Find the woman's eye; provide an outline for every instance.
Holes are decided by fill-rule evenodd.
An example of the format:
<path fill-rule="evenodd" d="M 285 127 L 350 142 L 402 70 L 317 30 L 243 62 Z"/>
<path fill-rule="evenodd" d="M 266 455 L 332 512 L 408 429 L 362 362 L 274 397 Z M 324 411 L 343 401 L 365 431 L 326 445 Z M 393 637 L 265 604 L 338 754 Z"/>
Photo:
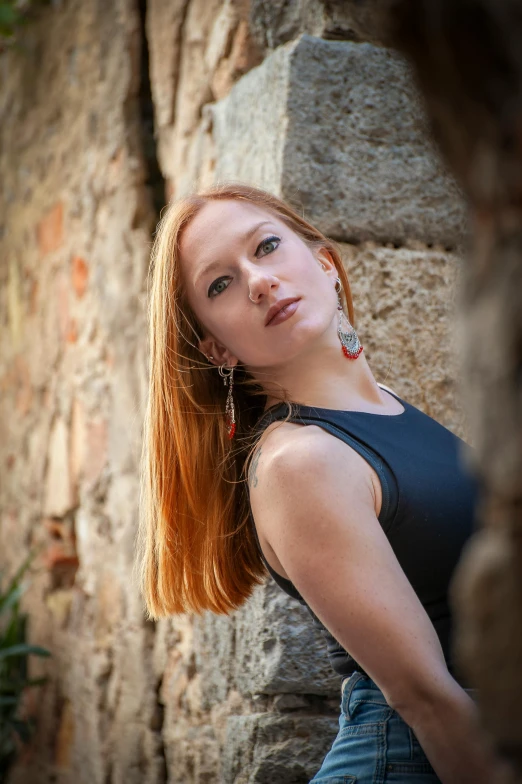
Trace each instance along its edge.
<path fill-rule="evenodd" d="M 277 247 L 281 241 L 279 237 L 273 236 L 267 238 L 261 242 L 256 251 L 256 255 L 258 257 L 260 250 L 264 256 L 274 251 Z"/>
<path fill-rule="evenodd" d="M 258 246 L 255 252 L 255 256 L 266 255 L 272 252 L 277 248 L 281 241 L 281 238 L 274 236 L 270 236 L 263 240 Z M 230 278 L 226 276 L 218 279 L 211 284 L 208 290 L 208 297 L 214 297 L 224 291 L 228 286 L 230 282 Z"/>
<path fill-rule="evenodd" d="M 230 281 L 229 278 L 220 278 L 213 282 L 210 286 L 208 292 L 208 296 L 211 297 L 221 293 L 228 287 Z"/>

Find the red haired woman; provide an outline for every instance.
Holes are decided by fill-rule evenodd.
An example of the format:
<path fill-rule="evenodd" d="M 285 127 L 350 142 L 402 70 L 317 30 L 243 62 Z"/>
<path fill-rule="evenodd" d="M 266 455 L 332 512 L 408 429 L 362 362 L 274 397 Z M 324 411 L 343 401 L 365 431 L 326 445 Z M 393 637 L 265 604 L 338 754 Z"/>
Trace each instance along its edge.
<path fill-rule="evenodd" d="M 150 297 L 150 392 L 145 421 L 142 506 L 139 561 L 143 594 L 151 618 L 187 611 L 228 613 L 242 604 L 269 571 L 281 588 L 305 604 L 327 635 L 330 661 L 343 680 L 339 734 L 313 782 L 480 784 L 491 780 L 491 760 L 478 723 L 475 703 L 457 678 L 451 659 L 451 616 L 447 589 L 464 544 L 472 532 L 477 485 L 458 459 L 463 443 L 452 433 L 374 379 L 357 335 L 348 279 L 336 246 L 282 201 L 255 188 L 230 183 L 172 203 L 160 223 L 153 250 Z"/>

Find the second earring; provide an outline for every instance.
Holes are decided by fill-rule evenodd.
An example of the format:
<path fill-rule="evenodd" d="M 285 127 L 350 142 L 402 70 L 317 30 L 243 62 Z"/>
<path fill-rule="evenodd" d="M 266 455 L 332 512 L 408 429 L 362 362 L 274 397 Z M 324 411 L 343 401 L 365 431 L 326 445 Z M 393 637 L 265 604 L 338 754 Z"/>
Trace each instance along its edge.
<path fill-rule="evenodd" d="M 228 392 L 225 407 L 225 424 L 228 438 L 233 439 L 235 434 L 236 428 L 235 410 L 233 398 L 233 378 L 234 368 L 232 367 L 228 369 L 228 374 L 226 371 L 226 367 L 224 364 L 218 367 L 220 376 L 223 378 L 223 382 L 226 387 L 228 383 Z"/>
<path fill-rule="evenodd" d="M 337 331 L 344 356 L 349 359 L 356 359 L 364 349 L 354 328 L 349 322 L 344 312 L 341 297 L 341 281 L 337 277 L 336 284 L 336 289 L 338 296 L 338 327 Z"/>

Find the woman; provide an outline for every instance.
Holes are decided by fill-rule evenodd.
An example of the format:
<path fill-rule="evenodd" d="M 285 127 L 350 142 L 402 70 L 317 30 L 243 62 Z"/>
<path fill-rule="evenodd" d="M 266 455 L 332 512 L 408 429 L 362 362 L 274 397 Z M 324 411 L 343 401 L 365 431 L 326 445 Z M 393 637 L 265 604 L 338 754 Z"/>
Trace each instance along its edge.
<path fill-rule="evenodd" d="M 343 677 L 340 731 L 314 782 L 406 782 L 480 783 L 492 780 L 492 766 L 472 698 L 455 678 L 451 661 L 448 584 L 465 541 L 472 532 L 476 486 L 458 462 L 459 439 L 374 379 L 356 333 L 348 278 L 335 245 L 276 197 L 253 188 L 230 183 L 170 205 L 162 220 L 154 243 L 150 300 L 150 394 L 145 424 L 140 562 L 142 588 L 151 618 L 187 611 L 228 613 L 243 603 L 268 571 L 285 591 L 306 603 L 317 623 L 324 625 L 332 665 Z"/>

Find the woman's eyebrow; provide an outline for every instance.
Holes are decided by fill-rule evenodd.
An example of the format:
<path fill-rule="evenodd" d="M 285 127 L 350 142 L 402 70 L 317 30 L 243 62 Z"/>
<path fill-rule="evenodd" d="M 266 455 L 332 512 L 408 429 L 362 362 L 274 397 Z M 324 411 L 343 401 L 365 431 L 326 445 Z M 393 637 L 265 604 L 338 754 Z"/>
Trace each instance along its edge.
<path fill-rule="evenodd" d="M 239 235 L 239 239 L 246 243 L 261 227 L 273 223 L 269 220 L 264 220 L 254 225 L 241 235 Z M 218 260 L 214 260 L 204 267 L 201 271 L 197 273 L 194 282 L 196 286 L 200 279 L 215 268 L 220 266 L 222 262 Z"/>

